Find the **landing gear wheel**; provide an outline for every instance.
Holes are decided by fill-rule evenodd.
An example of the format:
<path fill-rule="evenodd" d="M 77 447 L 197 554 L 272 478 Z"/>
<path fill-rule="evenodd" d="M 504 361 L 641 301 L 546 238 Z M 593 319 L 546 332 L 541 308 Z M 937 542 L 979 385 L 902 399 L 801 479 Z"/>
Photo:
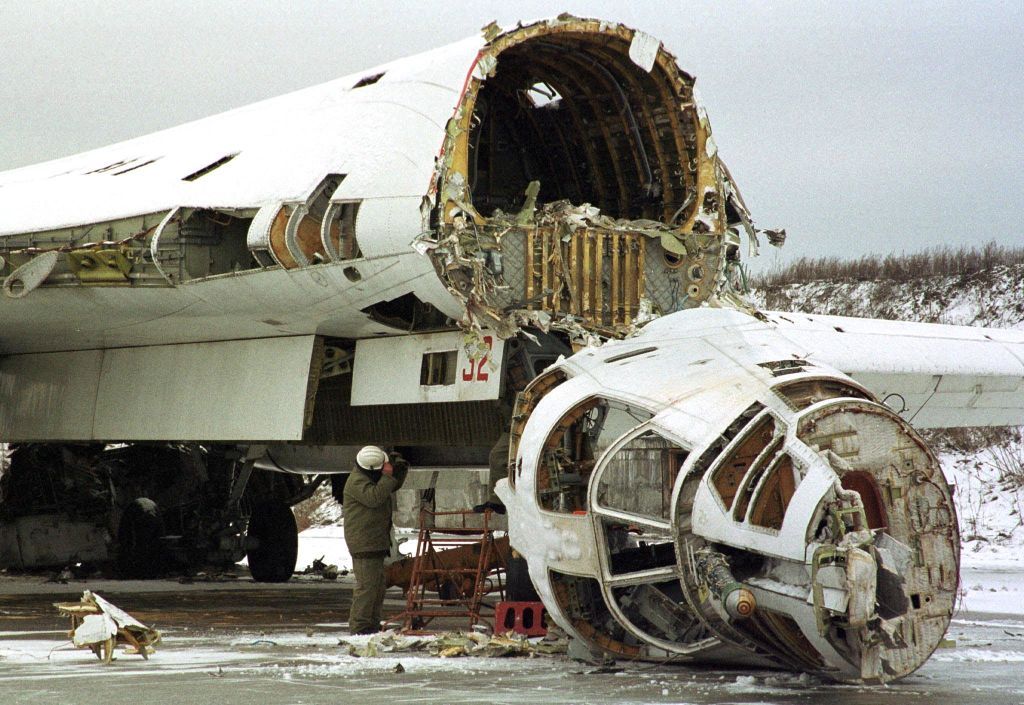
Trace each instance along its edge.
<path fill-rule="evenodd" d="M 164 567 L 164 557 L 160 539 L 165 531 L 158 507 L 154 501 L 141 496 L 127 506 L 122 514 L 118 529 L 117 569 L 122 578 L 147 579 L 156 577 Z"/>
<path fill-rule="evenodd" d="M 297 557 L 297 528 L 293 513 L 287 503 L 276 501 L 268 501 L 256 506 L 249 520 L 248 530 L 247 534 L 253 545 L 247 552 L 250 573 L 255 581 L 278 583 L 288 581 L 293 573 Z"/>
<path fill-rule="evenodd" d="M 526 559 L 518 556 L 509 557 L 506 569 L 506 600 L 513 602 L 536 602 L 540 600 L 530 578 Z"/>

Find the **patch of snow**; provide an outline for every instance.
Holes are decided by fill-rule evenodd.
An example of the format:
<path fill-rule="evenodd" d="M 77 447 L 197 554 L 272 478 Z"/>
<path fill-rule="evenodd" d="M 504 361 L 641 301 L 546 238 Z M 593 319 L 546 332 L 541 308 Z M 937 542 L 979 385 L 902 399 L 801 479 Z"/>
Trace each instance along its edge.
<path fill-rule="evenodd" d="M 1019 436 L 1001 448 L 989 447 L 976 452 L 946 451 L 937 454 L 946 477 L 955 487 L 954 496 L 961 537 L 961 591 L 958 608 L 962 610 L 1024 615 L 1024 490 L 1019 478 L 1013 477 L 1012 462 L 1024 460 L 1024 437 Z"/>
<path fill-rule="evenodd" d="M 976 648 L 961 648 L 954 650 L 940 650 L 934 653 L 931 658 L 939 662 L 979 662 L 1002 663 L 1017 663 L 1024 662 L 1024 652 L 1018 651 L 1000 651 Z"/>
<path fill-rule="evenodd" d="M 343 524 L 334 524 L 309 528 L 299 534 L 298 553 L 296 564 L 296 569 L 300 571 L 307 567 L 317 558 L 322 558 L 323 562 L 336 565 L 341 569 L 352 570 L 352 558 L 345 542 Z"/>
<path fill-rule="evenodd" d="M 165 635 L 162 643 L 156 646 L 156 656 L 147 662 L 135 654 L 127 654 L 119 647 L 115 652 L 115 659 L 112 665 L 97 670 L 97 659 L 90 649 L 75 649 L 66 637 L 62 640 L 46 639 L 27 639 L 0 643 L 0 661 L 9 664 L 37 664 L 59 669 L 39 675 L 48 678 L 86 676 L 121 675 L 128 674 L 136 676 L 157 671 L 180 670 L 231 664 L 263 658 L 261 654 L 233 649 L 229 651 L 203 643 L 189 643 L 186 648 L 178 648 L 175 637 Z M 85 671 L 77 670 L 80 665 Z"/>
<path fill-rule="evenodd" d="M 979 627 L 1020 630 L 1024 629 L 1024 621 L 1005 620 L 1005 621 L 992 620 L 972 619 L 955 618 L 951 621 L 951 625 L 963 627 Z"/>
<path fill-rule="evenodd" d="M 986 612 L 1019 615 L 1024 616 L 1024 571 L 1019 561 L 1014 567 L 997 570 L 989 570 L 969 566 L 961 568 L 961 578 L 962 588 L 959 604 L 960 609 L 972 612 Z M 1015 628 L 1020 629 L 1023 625 L 1018 624 Z"/>
<path fill-rule="evenodd" d="M 1018 462 L 1024 461 L 1024 438 L 1020 437 L 1007 443 L 1002 450 L 988 448 L 976 453 L 950 451 L 939 453 L 939 458 L 948 481 L 955 485 L 954 500 L 959 518 L 962 546 L 961 562 L 965 586 L 970 588 L 970 571 L 1023 570 L 1024 566 L 1024 486 L 1020 485 L 1021 477 L 1012 477 L 1013 468 L 1008 466 L 1016 458 Z M 1024 473 L 1024 467 L 1018 467 L 1016 471 Z"/>
<path fill-rule="evenodd" d="M 352 558 L 345 541 L 343 521 L 339 519 L 337 523 L 312 527 L 299 533 L 299 537 L 296 570 L 301 572 L 316 559 L 321 558 L 325 564 L 333 564 L 344 570 L 352 570 Z M 403 556 L 410 556 L 415 553 L 417 532 L 412 530 L 399 529 L 394 531 L 399 553 Z"/>

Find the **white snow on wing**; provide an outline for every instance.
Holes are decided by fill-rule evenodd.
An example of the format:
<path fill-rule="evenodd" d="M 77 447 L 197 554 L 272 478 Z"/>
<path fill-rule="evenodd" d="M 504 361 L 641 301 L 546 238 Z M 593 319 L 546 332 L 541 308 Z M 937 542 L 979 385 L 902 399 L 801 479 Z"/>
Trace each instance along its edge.
<path fill-rule="evenodd" d="M 844 371 L 857 370 L 936 373 L 965 373 L 1016 375 L 1024 374 L 1024 332 L 998 329 L 802 314 L 787 314 L 771 312 L 769 318 L 787 338 L 809 349 L 809 357 L 826 357 L 829 363 Z"/>
<path fill-rule="evenodd" d="M 802 350 L 809 361 L 827 364 L 853 377 L 884 399 L 895 400 L 895 409 L 918 427 L 943 427 L 1024 424 L 1024 332 L 984 328 L 773 312 L 768 315 L 780 333 Z"/>
<path fill-rule="evenodd" d="M 317 86 L 103 148 L 33 166 L 0 173 L 0 235 L 45 230 L 168 210 L 174 206 L 252 208 L 273 201 L 303 199 L 326 173 L 347 173 L 345 197 L 408 195 L 422 196 L 428 188 L 436 155 L 470 67 L 483 41 L 477 37 L 371 69 Z M 233 155 L 225 164 L 190 182 L 182 179 Z M 382 73 L 379 81 L 354 89 L 360 79 Z"/>

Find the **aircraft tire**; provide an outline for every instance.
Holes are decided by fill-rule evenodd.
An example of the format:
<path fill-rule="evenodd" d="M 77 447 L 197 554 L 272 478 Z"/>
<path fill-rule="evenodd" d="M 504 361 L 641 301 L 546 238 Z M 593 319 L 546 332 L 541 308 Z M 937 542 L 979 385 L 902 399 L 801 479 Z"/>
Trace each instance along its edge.
<path fill-rule="evenodd" d="M 514 602 L 538 602 L 540 599 L 533 585 L 529 575 L 527 562 L 525 558 L 518 556 L 509 557 L 506 569 L 506 600 Z"/>
<path fill-rule="evenodd" d="M 294 571 L 297 555 L 297 526 L 291 509 L 286 503 L 278 501 L 268 501 L 256 506 L 249 520 L 248 535 L 254 541 L 254 545 L 247 553 L 250 572 L 254 580 L 258 582 L 280 583 L 288 581 Z"/>
<path fill-rule="evenodd" d="M 144 497 L 139 497 L 132 501 L 123 511 L 118 528 L 118 543 L 117 564 L 118 572 L 123 578 L 138 579 L 150 579 L 158 576 L 165 566 L 164 555 L 160 541 L 164 531 L 164 525 L 156 502 Z"/>

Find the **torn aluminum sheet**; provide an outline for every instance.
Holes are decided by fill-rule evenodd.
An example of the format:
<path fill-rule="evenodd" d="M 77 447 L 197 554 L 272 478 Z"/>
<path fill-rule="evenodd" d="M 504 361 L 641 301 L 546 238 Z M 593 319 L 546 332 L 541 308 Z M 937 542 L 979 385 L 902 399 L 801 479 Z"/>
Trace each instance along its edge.
<path fill-rule="evenodd" d="M 450 291 L 462 301 L 467 314 L 462 323 L 468 329 L 494 328 L 503 337 L 512 336 L 524 326 L 565 330 L 588 343 L 594 336 L 621 337 L 633 331 L 637 325 L 664 313 L 733 294 L 736 280 L 724 275 L 735 266 L 734 259 L 714 261 L 720 249 L 711 231 L 682 233 L 656 220 L 611 218 L 590 204 L 575 205 L 564 199 L 533 208 L 536 187 L 526 191 L 525 206 L 515 215 L 497 210 L 483 226 L 463 214 L 455 217 L 444 239 L 421 238 L 416 246 L 437 262 Z M 659 279 L 658 265 L 645 267 L 645 253 L 653 250 L 672 260 L 674 270 L 683 271 L 689 283 L 682 298 L 671 298 L 672 284 L 643 286 L 645 279 Z M 503 263 L 514 260 L 530 273 L 517 280 Z M 713 267 L 720 270 L 716 280 L 707 275 Z M 532 250 L 541 253 L 541 262 L 535 262 Z"/>
<path fill-rule="evenodd" d="M 69 635 L 77 648 L 88 648 L 105 664 L 111 663 L 115 647 L 121 645 L 130 653 L 134 652 L 147 659 L 161 639 L 160 632 L 143 624 L 99 595 L 86 590 L 78 603 L 53 603 L 59 613 L 71 619 L 71 629 Z"/>
<path fill-rule="evenodd" d="M 659 50 L 661 46 L 661 41 L 650 35 L 639 31 L 634 34 L 634 37 L 630 45 L 629 53 L 630 57 L 635 63 L 646 71 L 650 71 L 653 67 Z"/>

